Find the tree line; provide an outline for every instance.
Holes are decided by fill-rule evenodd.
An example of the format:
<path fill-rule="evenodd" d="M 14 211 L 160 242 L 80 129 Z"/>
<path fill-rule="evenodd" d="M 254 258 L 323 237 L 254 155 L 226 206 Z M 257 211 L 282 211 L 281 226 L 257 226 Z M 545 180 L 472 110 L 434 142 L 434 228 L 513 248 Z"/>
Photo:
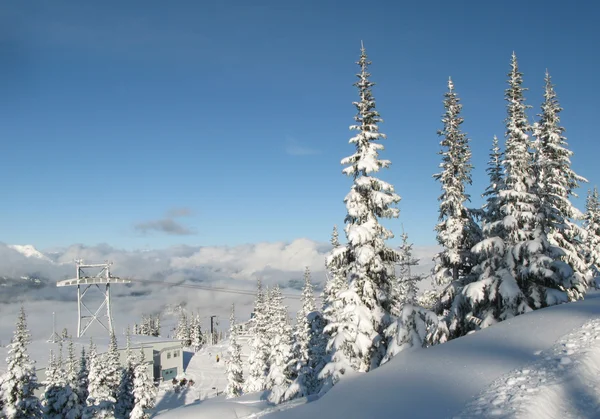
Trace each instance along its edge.
<path fill-rule="evenodd" d="M 246 392 L 264 391 L 270 401 L 277 403 L 297 397 L 322 395 L 350 372 L 368 372 L 387 362 L 399 352 L 408 348 L 436 345 L 530 311 L 583 298 L 590 287 L 595 287 L 600 263 L 600 203 L 597 188 L 588 192 L 585 212 L 578 210 L 571 202 L 580 184 L 588 181 L 571 168 L 571 156 L 564 130 L 560 123 L 561 108 L 549 72 L 545 74 L 543 100 L 535 123 L 529 123 L 522 76 L 515 53 L 511 58 L 506 91 L 505 143 L 502 150 L 497 137 L 493 137 L 486 171 L 490 181 L 482 195 L 485 201 L 481 208 L 470 208 L 467 188 L 472 182 L 470 139 L 462 130 L 462 105 L 452 78 L 448 80 L 440 131 L 440 171 L 433 176 L 441 185 L 436 239 L 443 249 L 435 256 L 431 276 L 436 288 L 419 296 L 417 283 L 425 277 L 411 273 L 411 267 L 419 263 L 412 255 L 412 246 L 406 233 L 402 232 L 402 245 L 396 250 L 385 243 L 395 236 L 379 220 L 398 218 L 400 197 L 391 184 L 376 177 L 378 171 L 390 167 L 391 161 L 379 158 L 386 136 L 378 129 L 382 120 L 376 108 L 367 54 L 362 45 L 356 84 L 359 97 L 353 104 L 357 110 L 351 130 L 356 133 L 350 140 L 356 151 L 342 160 L 343 173 L 352 179 L 350 190 L 344 199 L 347 211 L 344 231 L 347 243 L 340 243 L 337 228 L 332 232 L 332 251 L 326 257 L 327 278 L 322 297 L 322 307 L 316 307 L 308 268 L 305 274 L 302 307 L 292 328 L 278 286 L 264 290 L 259 280 L 251 331 L 251 350 L 244 378 L 233 313 L 228 365 L 228 397 L 234 397 Z"/>
<path fill-rule="evenodd" d="M 156 391 L 142 350 L 137 354 L 133 353 L 128 335 L 126 352 L 127 356 L 126 365 L 121 367 L 115 334 L 111 333 L 108 351 L 98 355 L 96 346 L 91 340 L 87 354 L 83 346 L 79 358 L 75 355 L 74 342 L 70 339 L 65 339 L 68 343 L 67 357 L 63 360 L 63 341 L 59 341 L 59 350 L 57 354 L 51 351 L 47 368 L 45 370 L 46 380 L 42 383 L 38 383 L 34 363 L 28 355 L 27 348 L 30 342 L 30 334 L 27 328 L 25 310 L 21 308 L 13 338 L 9 346 L 9 355 L 7 359 L 7 372 L 0 377 L 0 416 L 9 419 L 28 419 L 33 418 L 56 419 L 90 419 L 94 418 L 115 419 L 148 419 L 156 397 Z M 38 398 L 34 392 L 43 387 L 42 397 Z"/>

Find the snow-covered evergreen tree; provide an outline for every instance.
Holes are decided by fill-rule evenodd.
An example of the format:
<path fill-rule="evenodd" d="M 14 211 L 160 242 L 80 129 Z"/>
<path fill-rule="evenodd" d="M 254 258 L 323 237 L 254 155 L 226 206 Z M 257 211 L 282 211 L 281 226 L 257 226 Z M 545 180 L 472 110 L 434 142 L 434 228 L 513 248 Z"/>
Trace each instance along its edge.
<path fill-rule="evenodd" d="M 391 311 L 393 315 L 398 316 L 402 308 L 405 303 L 416 304 L 418 288 L 417 283 L 425 278 L 423 275 L 413 274 L 412 267 L 418 265 L 419 260 L 412 256 L 412 250 L 413 244 L 408 241 L 408 236 L 404 231 L 401 236 L 402 244 L 399 249 L 399 256 L 397 278 L 393 290 L 393 303 Z"/>
<path fill-rule="evenodd" d="M 202 346 L 203 346 L 205 342 L 204 340 L 204 336 L 201 325 L 200 316 L 198 313 L 193 318 L 191 325 L 191 345 L 195 352 L 199 351 Z"/>
<path fill-rule="evenodd" d="M 7 362 L 7 371 L 2 377 L 1 389 L 2 399 L 2 415 L 8 419 L 33 419 L 42 417 L 42 407 L 39 399 L 35 396 L 34 392 L 39 386 L 35 372 L 34 363 L 30 358 L 27 351 L 27 347 L 30 342 L 30 335 L 27 328 L 26 315 L 23 307 L 21 307 L 14 334 L 9 347 Z"/>
<path fill-rule="evenodd" d="M 82 402 L 79 396 L 78 389 L 78 370 L 79 364 L 75 354 L 75 350 L 73 342 L 71 338 L 69 338 L 68 346 L 68 350 L 65 370 L 66 388 L 66 396 L 68 400 L 64 410 L 64 417 L 68 419 L 77 419 L 81 417 L 83 409 L 85 405 L 85 400 Z"/>
<path fill-rule="evenodd" d="M 449 334 L 445 323 L 432 311 L 419 305 L 417 300 L 418 282 L 424 279 L 425 276 L 412 273 L 412 267 L 418 265 L 419 261 L 412 254 L 412 243 L 409 242 L 407 233 L 403 232 L 402 237 L 402 244 L 399 250 L 400 257 L 398 263 L 399 267 L 396 283 L 393 290 L 392 322 L 385 332 L 387 343 L 387 352 L 382 362 L 386 362 L 401 351 L 413 347 L 426 347 L 447 341 Z"/>
<path fill-rule="evenodd" d="M 86 352 L 84 347 L 82 347 L 81 354 L 79 360 L 79 366 L 77 374 L 77 386 L 75 387 L 75 391 L 78 397 L 79 403 L 78 403 L 84 410 L 87 404 L 87 400 L 89 393 L 88 389 L 89 383 L 88 354 L 87 356 Z M 90 343 L 90 350 L 93 345 L 94 344 Z"/>
<path fill-rule="evenodd" d="M 83 419 L 101 418 L 106 419 L 114 419 L 114 407 L 116 400 L 113 394 L 113 381 L 105 364 L 107 363 L 106 357 L 98 355 L 94 344 L 92 343 L 88 354 L 89 368 L 89 382 L 88 389 L 87 406 L 83 414 Z"/>
<path fill-rule="evenodd" d="M 296 397 L 303 397 L 317 392 L 320 388 L 320 382 L 318 375 L 324 365 L 324 360 L 326 341 L 323 333 L 324 325 L 324 320 L 321 314 L 316 312 L 316 305 L 309 267 L 306 267 L 304 277 L 305 282 L 302 294 L 302 306 L 298 313 L 294 337 L 294 357 L 296 361 L 295 370 L 296 377 L 287 390 L 284 397 L 287 401 Z"/>
<path fill-rule="evenodd" d="M 108 351 L 104 357 L 104 365 L 106 377 L 106 382 L 111 392 L 111 398 L 117 399 L 119 387 L 121 379 L 121 372 L 120 355 L 119 355 L 116 337 L 114 331 L 110 333 L 110 338 Z"/>
<path fill-rule="evenodd" d="M 254 309 L 254 314 L 251 331 L 250 355 L 248 361 L 248 375 L 245 382 L 244 392 L 249 393 L 261 391 L 266 389 L 266 378 L 269 370 L 268 357 L 271 343 L 267 334 L 268 320 L 266 310 L 266 295 L 263 290 L 261 281 L 258 279 L 257 294 Z"/>
<path fill-rule="evenodd" d="M 42 404 L 44 412 L 44 417 L 50 419 L 61 419 L 62 407 L 61 399 L 65 390 L 66 384 L 60 371 L 60 367 L 54 354 L 54 351 L 51 350 L 49 361 L 45 371 L 46 378 L 44 382 L 45 390 L 42 399 Z"/>
<path fill-rule="evenodd" d="M 481 195 L 487 200 L 483 207 L 483 212 L 482 223 L 489 225 L 500 220 L 501 218 L 500 208 L 498 208 L 499 200 L 499 192 L 503 187 L 503 170 L 502 166 L 503 154 L 500 149 L 498 142 L 498 138 L 494 135 L 489 157 L 488 166 L 486 170 L 488 174 L 490 182 L 484 193 Z"/>
<path fill-rule="evenodd" d="M 78 397 L 69 381 L 67 371 L 62 368 L 60 358 L 58 360 L 51 350 L 50 360 L 46 370 L 45 391 L 42 398 L 42 403 L 44 410 L 44 417 L 50 419 L 75 419 L 81 416 L 81 408 Z"/>
<path fill-rule="evenodd" d="M 584 241 L 582 244 L 582 252 L 585 256 L 585 260 L 588 267 L 587 280 L 591 285 L 595 285 L 596 279 L 600 274 L 600 200 L 598 190 L 594 186 L 593 191 L 589 189 L 586 201 L 586 211 L 583 218 L 584 236 Z"/>
<path fill-rule="evenodd" d="M 269 366 L 269 370 L 267 378 L 267 388 L 271 390 L 268 400 L 276 404 L 282 401 L 287 390 L 295 373 L 294 368 L 296 361 L 293 356 L 292 339 L 292 331 L 289 322 L 287 308 L 283 302 L 283 297 L 278 285 L 268 291 L 268 305 L 266 310 L 269 323 L 268 324 L 267 334 L 269 338 L 270 346 L 270 350 L 267 363 Z"/>
<path fill-rule="evenodd" d="M 243 385 L 243 374 L 241 356 L 241 347 L 237 340 L 238 330 L 235 317 L 235 308 L 233 304 L 230 319 L 230 328 L 229 339 L 230 341 L 228 350 L 229 356 L 226 369 L 228 383 L 225 391 L 227 398 L 239 397 L 242 393 Z"/>
<path fill-rule="evenodd" d="M 160 336 L 161 324 L 160 317 L 160 313 L 159 313 L 154 316 L 152 316 L 152 326 L 151 335 L 155 337 L 156 337 Z"/>
<path fill-rule="evenodd" d="M 131 337 L 130 337 L 129 328 L 127 332 L 126 353 L 126 363 L 125 367 L 121 369 L 121 374 L 116 405 L 115 408 L 115 415 L 117 419 L 128 419 L 134 406 L 134 401 L 133 388 L 135 364 L 136 360 L 131 349 Z"/>
<path fill-rule="evenodd" d="M 465 204 L 471 198 L 466 192 L 466 185 L 472 185 L 471 172 L 471 153 L 467 136 L 460 130 L 463 119 L 461 115 L 462 105 L 454 88 L 453 82 L 449 78 L 448 85 L 448 91 L 445 95 L 444 102 L 445 112 L 442 120 L 444 127 L 437 133 L 442 139 L 440 143 L 442 150 L 439 154 L 443 157 L 439 166 L 442 171 L 432 176 L 440 182 L 443 191 L 438 199 L 440 203 L 439 212 L 439 222 L 435 227 L 438 243 L 443 247 L 442 251 L 435 256 L 435 266 L 433 270 L 433 278 L 438 285 L 445 285 L 469 274 L 476 261 L 471 251 L 472 247 L 481 240 L 481 233 L 479 228 Z"/>
<path fill-rule="evenodd" d="M 556 259 L 555 249 L 548 240 L 546 211 L 543 206 L 540 183 L 536 181 L 538 177 L 535 162 L 529 150 L 531 145 L 527 132 L 531 130 L 525 113 L 527 107 L 524 103 L 522 81 L 522 75 L 519 71 L 516 57 L 513 52 L 506 96 L 508 104 L 508 115 L 506 119 L 506 144 L 503 164 L 504 176 L 495 206 L 500 212 L 500 220 L 483 224 L 484 239 L 473 248 L 481 262 L 473 269 L 474 279 L 457 288 L 448 317 L 449 329 L 454 336 L 459 336 L 468 332 L 535 309 L 568 301 L 575 290 L 571 279 L 572 271 L 567 264 Z"/>
<path fill-rule="evenodd" d="M 186 315 L 183 309 L 181 309 L 178 324 L 175 333 L 175 338 L 182 341 L 182 345 L 185 347 L 191 346 L 190 324 L 189 323 Z"/>
<path fill-rule="evenodd" d="M 391 294 L 394 276 L 389 266 L 398 260 L 398 253 L 386 245 L 385 241 L 394 235 L 379 223 L 379 218 L 397 218 L 400 212 L 395 206 L 400 200 L 392 185 L 371 175 L 389 166 L 391 161 L 379 159 L 379 153 L 384 147 L 376 141 L 386 138 L 379 130 L 380 116 L 375 107 L 375 102 L 371 89 L 374 84 L 369 79 L 367 51 L 362 47 L 358 64 L 360 68 L 355 85 L 358 89 L 360 100 L 354 103 L 358 111 L 355 117 L 356 124 L 349 128 L 358 134 L 349 140 L 356 145 L 356 152 L 340 162 L 347 167 L 342 171 L 354 180 L 350 191 L 344 200 L 347 210 L 345 234 L 347 238 L 347 247 L 334 252 L 328 260 L 328 266 L 332 263 L 343 266 L 348 278 L 347 289 L 338 295 L 343 307 L 336 322 L 329 323 L 325 330 L 330 336 L 328 349 L 331 359 L 320 375 L 328 382 L 327 387 L 334 383 L 350 368 L 356 371 L 365 372 L 377 367 L 387 351 L 384 333 L 390 322 Z"/>
<path fill-rule="evenodd" d="M 334 226 L 331 239 L 332 249 L 326 261 L 326 266 L 327 280 L 323 292 L 323 312 L 333 314 L 334 307 L 333 309 L 334 302 L 339 301 L 338 296 L 347 287 L 347 281 L 343 266 L 339 266 L 336 262 L 340 258 L 336 258 L 336 254 L 340 253 L 344 254 L 346 250 L 345 246 L 340 246 L 337 226 Z"/>
<path fill-rule="evenodd" d="M 560 126 L 560 119 L 559 114 L 562 109 L 559 105 L 550 75 L 546 71 L 544 100 L 534 132 L 536 139 L 535 171 L 537 176 L 537 183 L 536 187 L 541 200 L 541 214 L 539 218 L 551 244 L 550 254 L 556 262 L 561 261 L 569 265 L 572 271 L 559 286 L 567 290 L 571 299 L 578 299 L 583 297 L 587 287 L 585 278 L 587 267 L 584 258 L 579 255 L 580 245 L 579 239 L 582 235 L 581 228 L 573 221 L 582 218 L 582 214 L 573 205 L 570 200 L 581 182 L 588 182 L 585 178 L 578 175 L 572 170 L 570 159 L 573 153 L 567 148 L 568 144 L 564 134 L 564 128 Z M 565 271 L 564 267 L 555 262 L 553 268 L 557 270 Z"/>
<path fill-rule="evenodd" d="M 156 398 L 156 392 L 151 375 L 149 375 L 144 353 L 142 348 L 134 370 L 134 382 L 133 386 L 134 406 L 129 417 L 132 419 L 150 419 L 150 410 L 155 406 Z"/>

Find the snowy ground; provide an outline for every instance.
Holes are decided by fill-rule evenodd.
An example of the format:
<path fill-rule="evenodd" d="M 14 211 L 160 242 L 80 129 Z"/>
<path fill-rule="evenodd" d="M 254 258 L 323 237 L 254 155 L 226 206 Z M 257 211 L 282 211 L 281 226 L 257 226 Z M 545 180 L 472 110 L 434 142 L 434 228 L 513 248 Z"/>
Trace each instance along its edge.
<path fill-rule="evenodd" d="M 600 417 L 600 299 L 600 294 L 592 293 L 585 300 L 541 310 L 509 320 L 474 334 L 428 349 L 403 352 L 386 365 L 368 374 L 356 374 L 343 380 L 321 399 L 307 403 L 305 399 L 273 407 L 260 400 L 260 395 L 247 395 L 238 399 L 225 401 L 222 397 L 200 402 L 159 415 L 159 419 L 196 417 L 223 419 L 247 417 L 251 418 L 262 417 L 272 419 L 319 418 L 395 418 L 400 415 L 412 418 L 460 418 L 489 417 L 518 418 L 587 418 Z"/>
<path fill-rule="evenodd" d="M 193 403 L 197 401 L 205 401 L 215 398 L 223 398 L 218 396 L 222 394 L 227 384 L 225 368 L 228 357 L 227 352 L 229 341 L 225 340 L 219 344 L 206 346 L 196 353 L 184 351 L 184 363 L 185 373 L 177 377 L 195 381 L 194 386 L 181 388 L 176 391 L 171 383 L 161 383 L 157 397 L 157 403 L 155 412 L 162 412 Z M 246 361 L 249 349 L 246 336 L 241 336 L 239 340 L 242 347 L 242 360 Z M 218 354 L 219 362 L 215 361 Z M 261 410 L 265 407 L 261 406 Z"/>
<path fill-rule="evenodd" d="M 588 322 L 581 328 L 563 338 L 550 349 L 539 354 L 539 360 L 506 375 L 499 379 L 465 409 L 456 419 L 488 417 L 513 417 L 537 419 L 582 418 L 600 417 L 600 319 L 595 319 Z"/>

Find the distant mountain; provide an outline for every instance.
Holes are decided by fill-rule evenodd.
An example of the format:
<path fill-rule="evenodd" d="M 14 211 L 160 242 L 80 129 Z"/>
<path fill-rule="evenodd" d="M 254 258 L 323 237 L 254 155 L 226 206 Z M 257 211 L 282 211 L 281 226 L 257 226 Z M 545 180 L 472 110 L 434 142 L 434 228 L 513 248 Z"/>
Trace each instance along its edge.
<path fill-rule="evenodd" d="M 41 252 L 36 249 L 33 245 L 8 245 L 8 247 L 20 253 L 26 257 L 31 258 L 35 258 L 54 263 L 52 260 Z"/>

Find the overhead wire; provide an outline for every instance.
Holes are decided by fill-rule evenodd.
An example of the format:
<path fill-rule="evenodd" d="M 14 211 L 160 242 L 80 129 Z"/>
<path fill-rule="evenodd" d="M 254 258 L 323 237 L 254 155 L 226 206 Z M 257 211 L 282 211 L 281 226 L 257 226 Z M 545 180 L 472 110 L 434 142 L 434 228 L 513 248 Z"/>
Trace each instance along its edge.
<path fill-rule="evenodd" d="M 231 288 L 213 287 L 203 285 L 195 284 L 189 284 L 177 282 L 162 281 L 141 279 L 133 278 L 123 278 L 130 281 L 143 284 L 151 284 L 166 285 L 170 287 L 179 287 L 193 289 L 197 289 L 207 291 L 228 293 L 232 294 L 254 296 L 256 295 L 256 291 L 240 289 Z M 282 294 L 284 297 L 294 299 L 300 299 L 302 295 L 292 294 Z"/>

